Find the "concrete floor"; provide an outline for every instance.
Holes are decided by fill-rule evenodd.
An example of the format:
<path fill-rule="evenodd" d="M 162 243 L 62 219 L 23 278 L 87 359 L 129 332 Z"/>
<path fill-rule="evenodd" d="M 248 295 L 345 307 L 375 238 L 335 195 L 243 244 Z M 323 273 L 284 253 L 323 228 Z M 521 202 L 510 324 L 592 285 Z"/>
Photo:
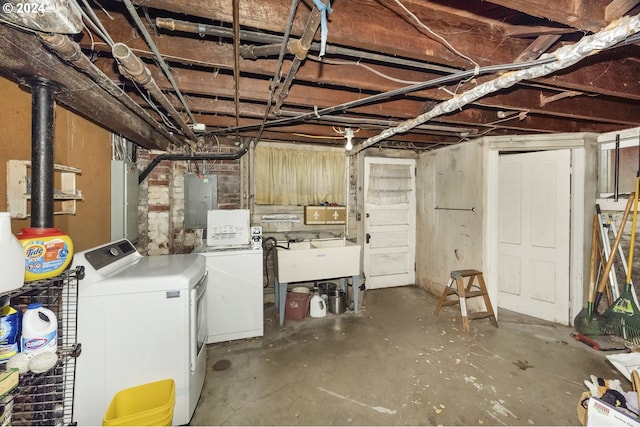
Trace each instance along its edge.
<path fill-rule="evenodd" d="M 471 333 L 463 333 L 458 305 L 444 307 L 438 317 L 432 314 L 438 299 L 420 287 L 405 287 L 366 291 L 360 311 L 298 321 L 288 320 L 279 328 L 274 305 L 265 307 L 265 337 L 208 345 L 208 371 L 203 393 L 190 425 L 578 425 L 576 406 L 582 393 L 587 390 L 583 382 L 592 374 L 605 378 L 620 379 L 624 388 L 631 390 L 631 384 L 605 359 L 605 354 L 574 340 L 571 329 L 502 311 L 498 315 L 499 329 L 486 319 L 471 321 Z M 222 360 L 229 360 L 230 366 L 224 370 L 213 369 Z"/>

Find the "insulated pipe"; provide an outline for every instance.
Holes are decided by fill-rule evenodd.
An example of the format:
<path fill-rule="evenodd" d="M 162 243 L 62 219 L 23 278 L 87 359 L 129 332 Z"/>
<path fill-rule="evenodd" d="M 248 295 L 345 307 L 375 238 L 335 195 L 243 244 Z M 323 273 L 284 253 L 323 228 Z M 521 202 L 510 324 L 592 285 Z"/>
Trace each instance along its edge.
<path fill-rule="evenodd" d="M 196 147 L 197 137 L 193 131 L 187 124 L 157 85 L 152 76 L 150 71 L 128 46 L 122 43 L 115 43 L 112 48 L 112 53 L 118 62 L 120 72 L 128 78 L 140 84 L 149 91 L 152 97 L 157 100 L 176 122 L 190 140 L 186 142 L 194 148 Z"/>
<path fill-rule="evenodd" d="M 96 82 L 99 86 L 121 102 L 124 106 L 151 126 L 169 143 L 181 146 L 184 142 L 173 134 L 169 132 L 149 115 L 140 105 L 135 102 L 118 86 L 92 63 L 87 56 L 82 53 L 80 46 L 67 36 L 60 34 L 51 34 L 39 33 L 42 42 L 63 60 L 71 64 L 78 69 L 84 72 Z"/>
<path fill-rule="evenodd" d="M 600 32 L 584 37 L 575 44 L 561 47 L 551 54 L 545 54 L 541 56 L 539 61 L 552 60 L 552 62 L 539 64 L 528 68 L 503 74 L 493 79 L 480 84 L 448 100 L 441 102 L 428 111 L 412 119 L 407 120 L 400 125 L 386 130 L 375 136 L 369 138 L 350 153 L 354 154 L 396 134 L 405 132 L 434 118 L 459 109 L 489 94 L 498 92 L 511 87 L 523 80 L 532 80 L 549 75 L 573 65 L 585 58 L 611 48 L 621 43 L 627 42 L 630 37 L 640 32 L 640 14 L 632 16 L 625 16 L 615 21 Z"/>
<path fill-rule="evenodd" d="M 155 157 L 143 171 L 139 174 L 139 184 L 143 182 L 150 173 L 161 161 L 166 160 L 174 161 L 187 160 L 193 161 L 204 160 L 236 160 L 242 157 L 248 150 L 249 144 L 243 144 L 240 150 L 232 153 L 215 153 L 185 154 L 161 154 Z"/>
<path fill-rule="evenodd" d="M 54 84 L 47 80 L 37 78 L 29 81 L 32 91 L 32 135 L 31 166 L 31 228 L 53 228 L 54 224 L 54 105 L 54 93 L 56 88 Z"/>

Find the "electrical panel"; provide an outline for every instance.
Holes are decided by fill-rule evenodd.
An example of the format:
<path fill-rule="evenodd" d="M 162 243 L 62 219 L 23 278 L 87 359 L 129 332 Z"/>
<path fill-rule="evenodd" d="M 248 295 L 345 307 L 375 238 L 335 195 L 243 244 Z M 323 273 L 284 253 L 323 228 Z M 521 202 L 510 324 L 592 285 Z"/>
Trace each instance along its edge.
<path fill-rule="evenodd" d="M 207 225 L 207 211 L 217 209 L 217 175 L 208 175 L 186 174 L 184 179 L 185 193 L 184 226 L 185 229 L 206 229 Z"/>
<path fill-rule="evenodd" d="M 138 239 L 138 171 L 135 163 L 129 161 L 117 160 L 111 160 L 111 240 L 113 241 L 125 238 L 135 243 Z"/>

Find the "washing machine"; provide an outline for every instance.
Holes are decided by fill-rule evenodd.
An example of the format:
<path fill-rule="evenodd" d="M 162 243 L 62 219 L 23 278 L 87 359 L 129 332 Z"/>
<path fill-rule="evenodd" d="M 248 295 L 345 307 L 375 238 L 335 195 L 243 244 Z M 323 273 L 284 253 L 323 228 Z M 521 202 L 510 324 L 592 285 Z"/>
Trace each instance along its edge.
<path fill-rule="evenodd" d="M 207 297 L 208 331 L 207 344 L 263 336 L 264 331 L 263 280 L 262 228 L 258 226 L 251 227 L 249 210 L 238 209 L 234 210 L 209 210 L 207 217 L 206 247 L 197 248 L 195 252 L 205 257 L 208 273 Z"/>
<path fill-rule="evenodd" d="M 206 300 L 207 272 L 205 258 L 199 254 L 142 256 L 129 240 L 124 239 L 74 254 L 72 266 L 84 265 L 85 277 L 78 285 L 77 339 L 81 346 L 81 352 L 76 365 L 74 404 L 74 419 L 80 425 L 101 425 L 107 409 L 115 394 L 123 389 L 169 378 L 174 379 L 176 388 L 173 425 L 181 425 L 189 423 L 203 388 L 206 370 L 207 307 Z"/>

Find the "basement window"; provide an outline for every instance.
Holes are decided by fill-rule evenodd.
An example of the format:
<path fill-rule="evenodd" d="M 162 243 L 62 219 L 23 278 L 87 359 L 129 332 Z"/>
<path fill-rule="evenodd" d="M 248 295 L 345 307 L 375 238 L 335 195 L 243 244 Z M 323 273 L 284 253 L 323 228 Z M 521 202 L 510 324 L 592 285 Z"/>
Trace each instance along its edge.
<path fill-rule="evenodd" d="M 325 203 L 345 205 L 346 173 L 346 157 L 344 149 L 296 145 L 280 145 L 261 143 L 256 146 L 255 160 L 255 182 L 256 204 L 263 205 L 319 205 Z"/>

